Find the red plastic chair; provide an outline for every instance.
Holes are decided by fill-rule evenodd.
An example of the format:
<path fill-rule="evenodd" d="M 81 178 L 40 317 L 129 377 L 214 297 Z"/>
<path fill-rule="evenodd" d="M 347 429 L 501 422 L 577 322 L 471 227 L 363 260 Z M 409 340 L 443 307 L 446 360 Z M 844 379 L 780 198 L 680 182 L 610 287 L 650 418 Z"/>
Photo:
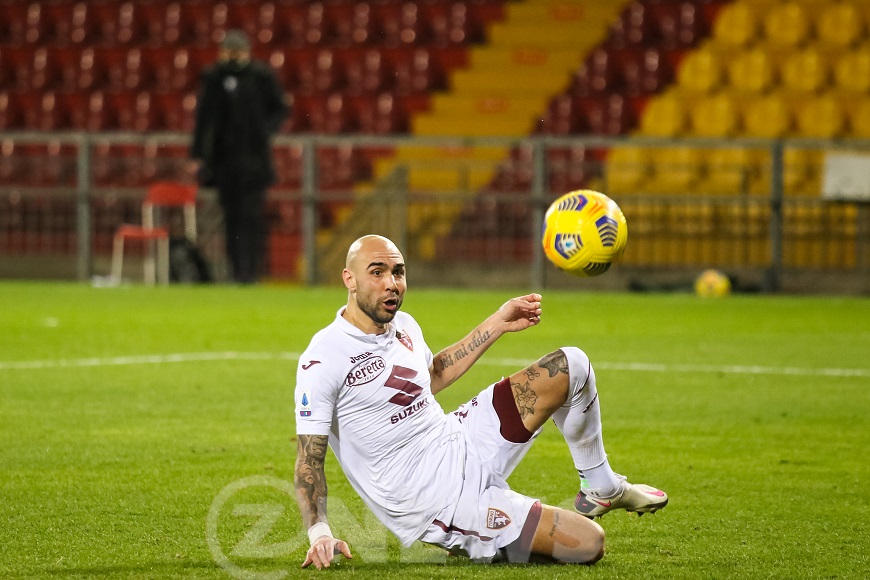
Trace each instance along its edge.
<path fill-rule="evenodd" d="M 151 251 L 147 252 L 144 261 L 144 279 L 146 284 L 152 285 L 157 281 L 164 285 L 169 283 L 169 232 L 167 228 L 155 226 L 155 207 L 171 207 L 182 208 L 186 235 L 193 242 L 196 238 L 196 206 L 197 186 L 173 182 L 156 182 L 149 187 L 142 205 L 142 225 L 123 224 L 114 234 L 111 279 L 116 284 L 120 283 L 123 270 L 124 246 L 126 240 L 138 240 L 148 243 L 154 241 L 157 245 L 157 259 L 155 260 Z"/>

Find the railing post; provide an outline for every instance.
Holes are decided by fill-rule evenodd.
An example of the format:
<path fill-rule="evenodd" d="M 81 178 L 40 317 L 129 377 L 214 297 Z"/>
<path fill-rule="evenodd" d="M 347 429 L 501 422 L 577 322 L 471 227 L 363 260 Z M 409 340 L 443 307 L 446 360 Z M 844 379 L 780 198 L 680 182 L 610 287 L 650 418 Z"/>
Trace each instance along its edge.
<path fill-rule="evenodd" d="M 90 201 L 91 169 L 91 141 L 86 134 L 82 134 L 78 142 L 77 167 L 76 212 L 77 220 L 77 276 L 80 282 L 86 282 L 90 280 L 92 273 L 92 235 Z"/>
<path fill-rule="evenodd" d="M 763 290 L 768 293 L 774 293 L 779 290 L 783 263 L 782 257 L 783 253 L 783 199 L 784 145 L 782 140 L 778 139 L 771 143 L 770 221 L 769 225 L 770 245 L 771 251 L 770 262 L 763 281 Z"/>
<path fill-rule="evenodd" d="M 532 142 L 532 156 L 533 168 L 531 225 L 530 230 L 532 234 L 531 239 L 532 249 L 531 277 L 530 282 L 531 288 L 537 290 L 543 290 L 545 285 L 545 267 L 543 251 L 541 247 L 539 235 L 545 212 L 545 194 L 547 186 L 546 164 L 545 159 L 546 148 L 544 140 L 535 138 Z"/>
<path fill-rule="evenodd" d="M 317 186 L 316 147 L 315 141 L 310 138 L 303 143 L 302 158 L 302 229 L 303 255 L 305 263 L 304 283 L 309 286 L 317 284 L 318 280 L 316 239 L 317 221 Z"/>

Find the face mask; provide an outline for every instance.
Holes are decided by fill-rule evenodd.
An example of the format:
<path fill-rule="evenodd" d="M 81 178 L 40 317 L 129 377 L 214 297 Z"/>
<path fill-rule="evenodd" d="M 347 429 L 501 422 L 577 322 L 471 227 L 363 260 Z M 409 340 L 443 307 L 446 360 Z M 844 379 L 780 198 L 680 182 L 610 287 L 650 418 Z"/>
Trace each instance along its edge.
<path fill-rule="evenodd" d="M 239 73 L 245 69 L 250 62 L 247 60 L 229 59 L 223 62 L 223 68 L 227 71 L 231 73 Z"/>

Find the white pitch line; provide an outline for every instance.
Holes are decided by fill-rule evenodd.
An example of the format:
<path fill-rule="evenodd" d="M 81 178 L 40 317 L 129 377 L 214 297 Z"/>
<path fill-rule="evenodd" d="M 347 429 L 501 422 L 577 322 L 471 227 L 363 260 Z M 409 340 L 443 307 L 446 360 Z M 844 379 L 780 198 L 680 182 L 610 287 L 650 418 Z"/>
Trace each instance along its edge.
<path fill-rule="evenodd" d="M 23 361 L 0 361 L 0 370 L 30 370 L 64 368 L 99 367 L 237 360 L 280 360 L 293 361 L 298 360 L 300 354 L 291 352 L 262 353 L 248 352 L 224 351 L 218 352 L 184 353 L 95 358 L 63 359 L 50 359 Z M 625 363 L 601 361 L 592 363 L 595 368 L 622 371 L 678 373 L 766 374 L 773 375 L 847 377 L 870 377 L 870 369 L 852 368 L 817 368 L 744 365 L 669 364 L 661 363 Z M 511 358 L 491 359 L 483 358 L 478 364 L 489 366 L 502 366 L 525 367 L 531 361 Z"/>

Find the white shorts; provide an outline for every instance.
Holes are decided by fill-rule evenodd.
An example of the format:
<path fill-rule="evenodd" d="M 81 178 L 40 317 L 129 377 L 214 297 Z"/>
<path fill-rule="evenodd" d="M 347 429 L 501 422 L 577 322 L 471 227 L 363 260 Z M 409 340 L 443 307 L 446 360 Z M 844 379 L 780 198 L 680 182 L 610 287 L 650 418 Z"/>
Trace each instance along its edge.
<path fill-rule="evenodd" d="M 463 434 L 466 451 L 463 485 L 457 505 L 446 506 L 419 539 L 423 542 L 437 545 L 454 554 L 464 555 L 478 562 L 490 562 L 502 549 L 522 536 L 520 544 L 530 545 L 540 514 L 540 505 L 538 500 L 513 492 L 505 481 L 528 450 L 540 431 L 530 434 L 522 425 L 508 381 L 504 379 L 486 389 L 454 412 L 451 417 L 457 422 L 457 430 Z"/>

